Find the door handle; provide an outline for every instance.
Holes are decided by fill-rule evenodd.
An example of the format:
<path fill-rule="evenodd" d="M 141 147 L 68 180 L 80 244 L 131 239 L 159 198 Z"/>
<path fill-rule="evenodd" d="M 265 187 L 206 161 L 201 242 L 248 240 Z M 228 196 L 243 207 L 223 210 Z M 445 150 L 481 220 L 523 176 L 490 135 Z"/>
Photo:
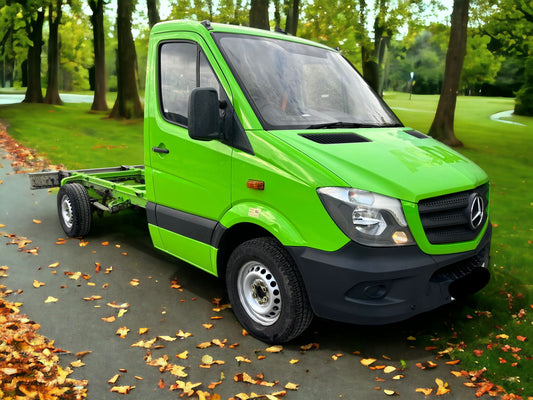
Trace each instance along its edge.
<path fill-rule="evenodd" d="M 167 154 L 169 153 L 169 149 L 157 147 L 153 147 L 152 150 L 153 151 L 160 154 Z"/>

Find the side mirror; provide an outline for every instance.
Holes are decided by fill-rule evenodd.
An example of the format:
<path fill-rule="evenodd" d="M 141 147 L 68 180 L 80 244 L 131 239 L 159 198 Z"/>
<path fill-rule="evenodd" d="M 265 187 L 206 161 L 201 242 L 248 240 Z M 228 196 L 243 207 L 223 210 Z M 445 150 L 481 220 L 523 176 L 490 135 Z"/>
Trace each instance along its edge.
<path fill-rule="evenodd" d="M 220 120 L 218 95 L 216 89 L 208 87 L 194 88 L 190 95 L 188 117 L 188 129 L 189 135 L 192 139 L 208 141 L 221 138 L 220 127 Z"/>

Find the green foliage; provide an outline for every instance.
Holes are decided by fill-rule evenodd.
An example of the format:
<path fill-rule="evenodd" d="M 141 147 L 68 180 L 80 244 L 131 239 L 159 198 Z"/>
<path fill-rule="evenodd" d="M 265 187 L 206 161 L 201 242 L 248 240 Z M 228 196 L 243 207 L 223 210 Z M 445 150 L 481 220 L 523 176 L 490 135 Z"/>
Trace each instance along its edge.
<path fill-rule="evenodd" d="M 489 51 L 487 47 L 490 41 L 490 36 L 469 35 L 467 42 L 467 52 L 464 61 L 461 77 L 461 87 L 466 91 L 475 93 L 485 83 L 494 83 L 497 74 L 501 67 L 503 57 Z"/>
<path fill-rule="evenodd" d="M 533 116 L 533 56 L 530 56 L 527 61 L 525 65 L 525 73 L 524 84 L 518 92 L 516 97 L 515 110 L 515 114 L 522 115 Z"/>
<path fill-rule="evenodd" d="M 59 30 L 61 39 L 60 64 L 60 89 L 68 91 L 89 90 L 88 69 L 94 64 L 94 55 L 92 41 L 92 29 L 87 18 L 82 18 L 79 14 L 67 13 L 63 13 L 63 22 Z"/>

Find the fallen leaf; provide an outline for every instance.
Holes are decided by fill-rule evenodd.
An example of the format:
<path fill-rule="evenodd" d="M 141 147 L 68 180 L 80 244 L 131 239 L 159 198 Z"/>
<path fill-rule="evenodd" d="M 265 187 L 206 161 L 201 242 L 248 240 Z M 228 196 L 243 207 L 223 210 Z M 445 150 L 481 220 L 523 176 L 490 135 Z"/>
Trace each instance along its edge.
<path fill-rule="evenodd" d="M 182 339 L 185 338 L 193 336 L 194 335 L 188 332 L 184 332 L 180 329 L 178 333 L 176 333 L 177 336 Z"/>
<path fill-rule="evenodd" d="M 286 389 L 293 390 L 298 390 L 299 384 L 296 384 L 289 382 L 284 386 Z"/>
<path fill-rule="evenodd" d="M 117 318 L 120 318 L 129 310 L 125 309 L 120 309 L 117 315 Z"/>
<path fill-rule="evenodd" d="M 76 367 L 80 367 L 85 365 L 81 360 L 77 360 L 75 361 L 70 363 L 71 366 Z"/>
<path fill-rule="evenodd" d="M 48 296 L 46 300 L 45 299 L 45 303 L 51 303 L 59 301 L 60 300 L 52 296 Z"/>
<path fill-rule="evenodd" d="M 279 345 L 275 345 L 267 348 L 266 351 L 270 353 L 277 353 L 282 351 L 283 350 L 283 346 Z"/>
<path fill-rule="evenodd" d="M 227 339 L 225 339 L 222 341 L 221 341 L 218 339 L 213 339 L 211 342 L 221 348 L 224 348 L 225 346 L 226 341 L 227 343 Z"/>
<path fill-rule="evenodd" d="M 250 359 L 248 357 L 242 356 L 236 356 L 235 359 L 238 363 L 239 362 L 251 363 Z"/>
<path fill-rule="evenodd" d="M 445 362 L 445 364 L 450 365 L 455 365 L 459 363 L 460 363 L 461 360 L 459 359 L 454 360 Z"/>
<path fill-rule="evenodd" d="M 61 264 L 58 262 L 56 262 L 51 264 L 47 267 L 51 268 L 55 268 L 59 266 Z"/>
<path fill-rule="evenodd" d="M 419 392 L 423 393 L 425 396 L 429 396 L 432 393 L 433 389 L 431 388 L 418 388 L 414 391 Z"/>
<path fill-rule="evenodd" d="M 336 354 L 335 354 L 330 357 L 335 361 L 339 359 L 338 358 L 342 357 L 344 355 L 340 353 Z"/>
<path fill-rule="evenodd" d="M 383 372 L 388 374 L 389 373 L 393 372 L 397 370 L 395 367 L 391 366 L 386 366 L 388 367 L 384 368 Z"/>
<path fill-rule="evenodd" d="M 114 385 L 116 383 L 120 376 L 120 374 L 115 374 L 112 378 L 108 380 L 108 383 Z"/>
<path fill-rule="evenodd" d="M 436 393 L 437 396 L 443 395 L 451 391 L 452 390 L 448 388 L 448 383 L 443 382 L 441 379 L 437 378 L 435 380 L 438 386 Z"/>
<path fill-rule="evenodd" d="M 386 395 L 390 396 L 399 395 L 399 393 L 393 390 L 383 389 L 385 390 L 383 390 Z"/>
<path fill-rule="evenodd" d="M 400 375 L 396 375 L 391 379 L 396 380 L 400 380 L 404 378 L 404 375 L 398 374 Z"/>
<path fill-rule="evenodd" d="M 221 382 L 223 381 L 219 381 L 217 382 L 213 382 L 209 384 L 208 389 L 211 389 L 212 390 L 217 386 L 223 383 Z"/>
<path fill-rule="evenodd" d="M 76 352 L 76 357 L 81 358 L 87 355 L 92 353 L 92 351 L 82 351 L 77 353 Z"/>
<path fill-rule="evenodd" d="M 211 342 L 203 342 L 195 346 L 198 348 L 203 349 L 204 349 L 209 347 L 213 345 L 212 344 Z"/>
<path fill-rule="evenodd" d="M 32 219 L 33 223 L 37 224 L 41 224 L 43 222 L 41 220 L 33 219 L 33 221 Z"/>
<path fill-rule="evenodd" d="M 158 383 L 158 387 L 161 389 L 164 389 L 165 387 L 165 385 L 163 379 L 160 378 Z"/>
<path fill-rule="evenodd" d="M 209 330 L 209 329 L 213 328 L 214 325 L 210 323 L 208 324 L 205 323 L 201 325 L 204 327 L 204 328 Z"/>
<path fill-rule="evenodd" d="M 114 322 L 116 318 L 114 317 L 116 316 L 112 316 L 108 317 L 104 317 L 100 318 L 105 322 L 109 322 L 108 323 Z"/>
<path fill-rule="evenodd" d="M 120 338 L 126 338 L 127 335 L 130 330 L 130 329 L 125 326 L 118 328 L 116 332 L 116 335 L 120 335 Z"/>
<path fill-rule="evenodd" d="M 183 360 L 187 359 L 188 357 L 189 352 L 186 350 L 181 353 L 177 354 L 176 353 L 176 357 L 177 357 Z"/>
<path fill-rule="evenodd" d="M 139 279 L 133 278 L 135 279 L 132 279 L 129 283 L 130 285 L 135 287 L 139 285 L 140 283 Z"/>
<path fill-rule="evenodd" d="M 319 344 L 317 343 L 308 343 L 310 344 L 300 346 L 300 349 L 304 351 L 310 350 L 314 348 L 315 349 L 319 349 Z"/>
<path fill-rule="evenodd" d="M 105 241 L 100 244 L 103 246 L 108 246 L 109 244 L 109 242 L 107 241 Z"/>
<path fill-rule="evenodd" d="M 145 327 L 141 327 L 140 329 L 139 327 L 138 334 L 141 335 L 146 334 L 149 330 L 149 328 Z"/>
<path fill-rule="evenodd" d="M 367 366 L 371 365 L 372 364 L 378 360 L 373 358 L 372 358 L 369 358 L 365 359 L 361 359 L 360 362 L 362 365 Z"/>
<path fill-rule="evenodd" d="M 135 388 L 135 386 L 131 386 L 129 385 L 127 386 L 115 386 L 110 389 L 111 392 L 114 392 L 122 394 L 128 394 L 129 392 Z"/>
<path fill-rule="evenodd" d="M 299 362 L 299 359 L 292 359 L 288 361 L 290 362 L 288 363 L 292 364 L 295 364 Z"/>
<path fill-rule="evenodd" d="M 517 339 L 518 340 L 522 342 L 525 342 L 527 339 L 528 338 L 524 336 L 520 336 L 520 335 L 516 337 Z"/>
<path fill-rule="evenodd" d="M 34 280 L 32 285 L 34 286 L 32 287 L 38 288 L 42 286 L 43 286 L 47 285 L 43 282 L 40 282 L 36 280 Z"/>

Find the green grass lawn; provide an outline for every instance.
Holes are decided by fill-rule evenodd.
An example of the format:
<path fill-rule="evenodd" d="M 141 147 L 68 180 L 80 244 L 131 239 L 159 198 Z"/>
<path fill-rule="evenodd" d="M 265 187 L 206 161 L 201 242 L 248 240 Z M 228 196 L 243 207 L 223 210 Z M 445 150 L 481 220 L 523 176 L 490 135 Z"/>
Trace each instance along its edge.
<path fill-rule="evenodd" d="M 491 182 L 491 220 L 494 227 L 491 254 L 492 279 L 488 287 L 468 300 L 437 311 L 434 318 L 428 318 L 424 336 L 430 344 L 444 350 L 451 343 L 455 349 L 444 356 L 461 359 L 460 368 L 467 370 L 487 369 L 485 377 L 509 391 L 526 397 L 533 396 L 533 191 L 533 184 L 533 118 L 513 116 L 509 119 L 527 126 L 512 125 L 489 120 L 491 114 L 513 109 L 514 99 L 471 97 L 459 97 L 456 111 L 456 135 L 466 146 L 459 151 L 480 165 L 489 175 Z M 123 164 L 143 164 L 142 121 L 123 122 L 106 119 L 103 113 L 88 113 L 90 104 L 68 104 L 61 106 L 18 104 L 0 107 L 0 118 L 9 123 L 8 132 L 24 145 L 37 150 L 55 164 L 64 164 L 68 169 L 111 166 Z M 385 99 L 406 125 L 427 133 L 433 118 L 439 96 L 413 96 L 411 101 L 406 93 L 387 93 Z M 524 342 L 516 337 L 528 337 Z"/>
<path fill-rule="evenodd" d="M 533 187 L 533 137 L 533 118 L 514 116 L 506 119 L 526 125 L 522 126 L 507 124 L 490 120 L 491 114 L 514 109 L 514 100 L 503 98 L 459 97 L 456 110 L 455 134 L 464 144 L 464 148 L 457 150 L 481 166 L 489 175 L 491 183 L 491 221 L 494 227 L 491 251 L 491 264 L 492 280 L 486 289 L 456 307 L 458 314 L 453 317 L 453 332 L 439 332 L 442 347 L 448 342 L 459 343 L 464 340 L 468 347 L 453 352 L 452 356 L 462 359 L 462 368 L 479 370 L 485 366 L 488 370 L 484 375 L 492 381 L 517 394 L 533 396 Z M 390 93 L 384 97 L 406 126 L 428 133 L 438 101 L 438 96 L 413 96 L 410 101 L 407 93 Z M 483 350 L 482 354 L 478 357 L 473 350 Z M 517 336 L 527 337 L 525 342 L 518 340 Z"/>
<path fill-rule="evenodd" d="M 90 112 L 90 103 L 76 104 L 66 103 L 62 106 L 54 106 L 42 104 L 26 104 L 0 105 L 0 119 L 8 122 L 8 131 L 11 136 L 26 146 L 36 150 L 57 165 L 63 164 L 67 169 L 143 164 L 143 125 L 142 120 L 132 121 L 118 121 L 105 118 L 107 113 L 97 112 Z"/>

